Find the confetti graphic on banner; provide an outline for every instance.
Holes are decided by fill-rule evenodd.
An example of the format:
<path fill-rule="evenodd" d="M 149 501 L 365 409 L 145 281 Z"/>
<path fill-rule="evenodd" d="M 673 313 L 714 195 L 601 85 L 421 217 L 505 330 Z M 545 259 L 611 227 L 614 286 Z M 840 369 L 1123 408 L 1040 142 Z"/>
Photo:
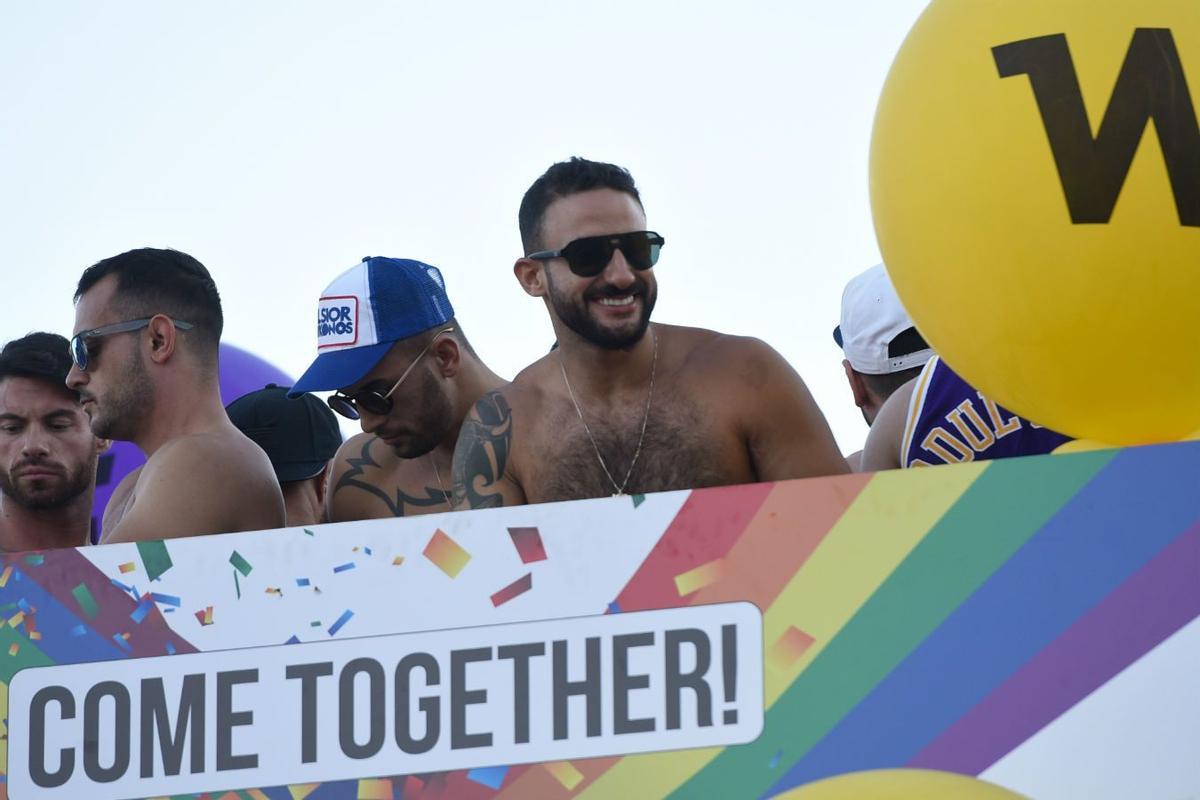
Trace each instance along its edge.
<path fill-rule="evenodd" d="M 213 607 L 208 605 L 205 609 L 195 612 L 195 616 L 202 626 L 205 626 L 213 624 Z"/>
<path fill-rule="evenodd" d="M 491 600 L 495 608 L 501 605 L 530 590 L 532 586 L 532 573 L 526 573 L 523 577 L 515 581 L 502 589 L 491 595 Z"/>
<path fill-rule="evenodd" d="M 340 630 L 354 615 L 352 611 L 347 608 L 342 614 L 328 629 L 328 635 L 332 637 L 337 634 Z"/>
<path fill-rule="evenodd" d="M 95 600 L 86 584 L 80 583 L 72 590 L 72 594 L 78 603 L 85 616 L 89 619 L 94 619 L 98 613 L 98 607 Z"/>
<path fill-rule="evenodd" d="M 565 788 L 569 791 L 573 790 L 584 778 L 583 774 L 568 761 L 560 761 L 543 764 L 544 768 Z"/>
<path fill-rule="evenodd" d="M 237 599 L 241 599 L 241 595 L 239 575 L 238 571 L 235 570 L 233 575 L 235 586 L 236 595 Z"/>
<path fill-rule="evenodd" d="M 793 626 L 789 626 L 770 648 L 767 659 L 769 664 L 774 668 L 781 671 L 786 671 L 794 665 L 814 642 L 814 638 Z"/>
<path fill-rule="evenodd" d="M 353 562 L 347 562 L 334 567 L 333 570 L 334 574 L 339 573 L 346 571 L 356 569 L 356 564 Z"/>
<path fill-rule="evenodd" d="M 231 553 L 229 561 L 243 577 L 247 577 L 253 569 L 252 565 L 242 556 L 236 550 Z"/>
<path fill-rule="evenodd" d="M 136 546 L 146 572 L 148 580 L 154 581 L 167 571 L 172 568 L 173 564 L 167 549 L 166 543 L 162 541 L 147 541 L 143 542 L 137 542 Z"/>
<path fill-rule="evenodd" d="M 405 560 L 404 556 L 396 556 L 392 561 L 392 566 L 399 566 L 403 564 Z"/>
<path fill-rule="evenodd" d="M 722 578 L 724 573 L 723 562 L 720 558 L 690 570 L 675 577 L 675 583 L 679 596 L 683 597 L 708 586 L 716 582 Z"/>
<path fill-rule="evenodd" d="M 307 784 L 295 784 L 287 786 L 291 800 L 304 800 L 316 790 L 321 785 L 318 783 L 311 783 Z"/>
<path fill-rule="evenodd" d="M 645 500 L 646 498 L 645 494 L 632 494 L 631 497 L 633 505 L 635 509 L 639 507 Z"/>
<path fill-rule="evenodd" d="M 502 785 L 509 768 L 504 766 L 499 767 L 478 768 L 468 771 L 466 775 L 467 779 L 487 787 L 493 790 L 499 790 Z"/>
<path fill-rule="evenodd" d="M 31 566 L 41 566 L 45 560 L 45 556 L 40 553 L 36 553 L 25 556 L 25 563 Z"/>
<path fill-rule="evenodd" d="M 10 657 L 15 657 L 18 653 L 20 649 L 20 643 L 12 643 L 9 648 L 8 653 Z"/>
<path fill-rule="evenodd" d="M 307 587 L 311 585 L 310 579 L 306 578 L 296 578 L 295 580 L 297 587 Z"/>
<path fill-rule="evenodd" d="M 283 593 L 281 588 L 273 587 L 268 587 L 264 590 L 266 594 L 272 594 L 277 596 L 281 598 L 283 597 Z"/>
<path fill-rule="evenodd" d="M 76 625 L 71 629 L 70 634 L 74 637 L 78 637 L 86 635 L 88 628 L 83 624 L 81 623 Z"/>
<path fill-rule="evenodd" d="M 155 606 L 151 596 L 148 594 L 142 597 L 138 605 L 130 615 L 130 619 L 136 624 L 140 624 Z"/>
<path fill-rule="evenodd" d="M 392 780 L 385 778 L 377 779 L 359 779 L 358 786 L 357 800 L 392 800 L 393 796 L 393 791 Z"/>
<path fill-rule="evenodd" d="M 113 635 L 112 639 L 125 653 L 132 653 L 132 647 L 129 645 L 128 640 L 130 635 L 127 633 L 119 633 Z"/>
<path fill-rule="evenodd" d="M 538 527 L 513 527 L 507 529 L 514 545 L 523 563 L 527 564 L 546 560 L 547 557 Z"/>
<path fill-rule="evenodd" d="M 6 565 L 2 573 L 0 573 L 0 589 L 6 586 L 13 571 L 13 565 Z"/>
<path fill-rule="evenodd" d="M 782 758 L 783 754 L 783 750 L 777 750 L 770 760 L 768 766 L 769 769 L 773 770 L 777 768 Z"/>
<path fill-rule="evenodd" d="M 437 529 L 423 551 L 423 555 L 449 577 L 454 580 L 471 559 L 471 555 L 441 529 Z"/>
<path fill-rule="evenodd" d="M 24 612 L 19 611 L 8 619 L 7 623 L 9 627 L 15 628 L 22 624 L 25 618 Z"/>
<path fill-rule="evenodd" d="M 315 533 L 311 530 L 307 528 L 304 528 L 303 531 L 306 535 L 313 537 L 315 537 Z"/>
<path fill-rule="evenodd" d="M 177 596 L 160 593 L 152 593 L 150 595 L 155 602 L 177 608 L 181 606 L 181 599 Z"/>
<path fill-rule="evenodd" d="M 117 567 L 122 574 L 126 574 L 137 570 L 136 563 L 131 561 L 131 562 L 122 563 Z"/>

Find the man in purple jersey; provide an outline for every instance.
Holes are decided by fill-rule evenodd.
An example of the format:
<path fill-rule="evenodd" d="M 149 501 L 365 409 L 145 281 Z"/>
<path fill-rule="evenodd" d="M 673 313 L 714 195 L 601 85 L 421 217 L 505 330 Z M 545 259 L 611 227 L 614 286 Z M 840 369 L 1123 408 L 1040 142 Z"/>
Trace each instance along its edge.
<path fill-rule="evenodd" d="M 974 389 L 937 356 L 928 361 L 918 376 L 895 392 L 883 406 L 871 430 L 862 458 L 863 472 L 1049 453 L 1067 441 L 1069 437 L 1039 426 L 1006 410 Z"/>
<path fill-rule="evenodd" d="M 885 401 L 898 389 L 917 375 L 933 353 L 903 307 L 883 265 L 879 264 L 850 279 L 843 292 L 839 325 L 833 330 L 833 338 L 844 353 L 843 365 L 854 400 L 868 426 L 872 425 Z M 852 470 L 858 470 L 861 459 L 861 451 L 845 457 Z"/>

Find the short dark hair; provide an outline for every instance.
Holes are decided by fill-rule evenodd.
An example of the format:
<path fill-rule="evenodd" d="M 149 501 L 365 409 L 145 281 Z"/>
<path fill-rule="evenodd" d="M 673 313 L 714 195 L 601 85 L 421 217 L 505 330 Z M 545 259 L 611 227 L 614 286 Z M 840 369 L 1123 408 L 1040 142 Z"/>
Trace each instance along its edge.
<path fill-rule="evenodd" d="M 541 227 L 546 210 L 555 200 L 582 192 L 604 188 L 626 193 L 641 205 L 640 196 L 630 172 L 622 167 L 607 163 L 591 161 L 580 157 L 573 157 L 567 161 L 555 163 L 529 187 L 522 200 L 518 214 L 519 228 L 523 246 L 526 254 L 543 249 L 544 245 L 541 239 Z"/>
<path fill-rule="evenodd" d="M 78 398 L 78 394 L 66 387 L 66 379 L 72 365 L 68 340 L 59 334 L 44 332 L 34 332 L 6 344 L 0 352 L 0 381 L 12 377 L 32 378 L 53 384 L 65 393 Z"/>
<path fill-rule="evenodd" d="M 921 365 L 907 369 L 885 374 L 875 374 L 859 373 L 868 387 L 873 392 L 885 400 L 898 389 L 920 373 L 924 365 Z"/>
<path fill-rule="evenodd" d="M 98 262 L 84 271 L 79 281 L 74 298 L 76 302 L 97 283 L 109 275 L 116 275 L 117 305 L 131 314 L 147 316 L 161 313 L 194 325 L 192 333 L 201 353 L 215 360 L 223 327 L 223 317 L 219 293 L 209 272 L 197 259 L 185 253 L 171 249 L 141 248 L 125 252 Z"/>

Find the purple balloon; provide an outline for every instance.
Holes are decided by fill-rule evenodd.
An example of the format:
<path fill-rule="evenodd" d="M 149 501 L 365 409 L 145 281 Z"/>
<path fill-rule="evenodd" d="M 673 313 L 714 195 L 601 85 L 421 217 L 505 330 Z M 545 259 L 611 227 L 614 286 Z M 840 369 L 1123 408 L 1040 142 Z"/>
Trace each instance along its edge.
<path fill-rule="evenodd" d="M 242 396 L 272 383 L 282 386 L 291 386 L 294 382 L 287 374 L 258 356 L 229 344 L 221 343 L 219 351 L 219 377 L 221 401 L 224 406 Z M 102 455 L 98 466 L 96 488 L 93 503 L 93 541 L 98 540 L 104 510 L 115 488 L 125 476 L 145 463 L 145 457 L 135 445 L 129 442 L 114 442 L 112 447 Z"/>

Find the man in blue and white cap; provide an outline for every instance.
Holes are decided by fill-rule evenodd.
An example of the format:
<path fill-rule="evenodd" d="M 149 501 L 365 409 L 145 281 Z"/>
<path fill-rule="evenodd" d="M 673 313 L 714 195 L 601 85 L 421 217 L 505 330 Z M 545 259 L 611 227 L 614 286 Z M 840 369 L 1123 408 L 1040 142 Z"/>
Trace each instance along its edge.
<path fill-rule="evenodd" d="M 422 514 L 449 510 L 451 461 L 462 420 L 480 396 L 506 383 L 479 359 L 457 322 L 439 269 L 419 261 L 370 256 L 337 277 L 320 295 L 317 312 L 317 358 L 289 392 L 290 398 L 309 391 L 337 390 L 326 402 L 342 416 L 359 420 L 363 433 L 344 443 L 335 456 L 325 514 L 331 522 Z"/>

